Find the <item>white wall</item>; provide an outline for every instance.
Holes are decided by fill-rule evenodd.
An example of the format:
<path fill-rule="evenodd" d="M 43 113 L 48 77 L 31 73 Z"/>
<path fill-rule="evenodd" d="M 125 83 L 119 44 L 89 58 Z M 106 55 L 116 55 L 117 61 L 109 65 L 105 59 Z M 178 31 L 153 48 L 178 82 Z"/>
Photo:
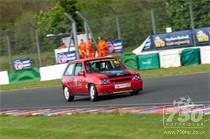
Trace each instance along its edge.
<path fill-rule="evenodd" d="M 177 67 L 181 66 L 180 53 L 182 52 L 179 50 L 167 50 L 169 51 L 165 51 L 159 52 L 160 63 L 160 67 L 162 68 Z"/>
<path fill-rule="evenodd" d="M 40 72 L 41 80 L 42 81 L 48 80 L 61 79 L 63 73 L 67 65 L 68 64 L 58 64 L 60 65 L 55 65 L 43 67 L 40 68 Z"/>
<path fill-rule="evenodd" d="M 201 64 L 210 64 L 210 46 L 204 46 L 200 48 L 200 54 L 201 60 Z"/>
<path fill-rule="evenodd" d="M 2 85 L 9 84 L 9 80 L 8 73 L 7 71 L 0 71 L 0 85 Z"/>

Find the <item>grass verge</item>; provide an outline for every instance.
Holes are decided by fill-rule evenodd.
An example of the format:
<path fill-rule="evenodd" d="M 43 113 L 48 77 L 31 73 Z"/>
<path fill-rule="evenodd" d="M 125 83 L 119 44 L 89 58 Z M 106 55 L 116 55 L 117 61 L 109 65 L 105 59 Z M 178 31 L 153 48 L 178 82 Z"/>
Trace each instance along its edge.
<path fill-rule="evenodd" d="M 61 81 L 59 80 L 52 80 L 48 81 L 27 81 L 16 83 L 12 83 L 8 85 L 0 85 L 0 91 L 18 90 L 25 89 L 41 88 L 46 87 L 46 88 L 49 87 L 55 87 L 60 85 L 61 83 Z"/>
<path fill-rule="evenodd" d="M 159 77 L 168 76 L 182 75 L 189 74 L 199 73 L 210 72 L 210 64 L 206 64 L 208 65 L 195 65 L 185 66 L 174 68 L 161 69 L 145 70 L 140 71 L 143 78 Z M 36 88 L 47 87 L 52 87 L 59 86 L 60 84 L 60 80 L 53 80 L 49 81 L 33 81 L 23 82 L 6 85 L 1 85 L 0 87 L 0 91 L 24 89 Z"/>
<path fill-rule="evenodd" d="M 201 65 L 194 65 L 184 66 L 173 68 L 165 68 L 149 70 L 144 70 L 140 71 L 142 75 L 144 78 L 151 77 L 155 77 L 170 76 L 183 75 L 187 74 L 204 73 L 210 72 L 210 64 L 205 64 Z"/>
<path fill-rule="evenodd" d="M 162 115 L 157 115 L 123 114 L 114 113 L 110 114 L 78 114 L 70 116 L 46 117 L 39 116 L 37 117 L 24 117 L 2 116 L 0 118 L 0 123 L 1 127 L 0 134 L 0 138 L 5 139 L 41 139 L 45 138 L 50 139 L 56 139 L 60 138 L 65 139 L 65 138 L 76 139 L 130 139 L 138 139 L 142 138 L 147 139 L 161 139 L 165 138 L 182 139 L 194 138 L 199 139 L 207 139 L 209 136 L 208 130 L 209 126 L 207 123 L 205 128 L 197 129 L 183 129 L 182 130 L 191 131 L 192 134 L 181 134 L 181 132 L 178 134 L 177 130 L 181 130 L 181 129 L 168 129 L 163 127 L 162 122 Z M 194 131 L 201 133 L 202 134 L 193 134 Z"/>

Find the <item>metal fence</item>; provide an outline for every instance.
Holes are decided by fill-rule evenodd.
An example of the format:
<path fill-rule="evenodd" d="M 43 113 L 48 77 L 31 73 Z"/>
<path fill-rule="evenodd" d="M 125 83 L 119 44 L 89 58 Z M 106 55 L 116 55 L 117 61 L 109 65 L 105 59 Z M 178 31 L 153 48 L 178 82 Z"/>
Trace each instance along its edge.
<path fill-rule="evenodd" d="M 154 0 L 150 6 L 149 1 L 145 0 L 140 5 L 138 0 L 133 0 L 128 7 L 130 7 L 122 12 L 117 5 L 108 4 L 104 6 L 100 13 L 96 13 L 89 8 L 88 10 L 80 11 L 88 20 L 88 24 L 89 24 L 95 37 L 105 37 L 110 40 L 120 37 L 124 42 L 125 47 L 133 49 L 137 47 L 146 39 L 148 35 L 155 33 L 164 33 L 166 27 L 171 26 L 170 21 L 172 17 L 167 17 L 165 13 L 164 8 L 160 6 L 156 6 Z M 17 58 L 24 57 L 31 57 L 33 61 L 33 66 L 36 67 L 50 65 L 55 64 L 54 50 L 59 44 L 61 40 L 54 40 L 50 39 L 45 36 L 41 36 L 37 35 L 42 31 L 28 24 L 28 22 L 23 22 L 18 24 L 17 24 L 6 31 L 1 29 L 0 34 L 0 70 L 8 70 L 13 68 L 9 64 L 13 60 Z M 148 2 L 143 9 L 144 2 Z M 9 52 L 11 52 L 11 58 L 10 60 Z M 157 2 L 162 3 L 160 2 L 164 0 L 158 0 Z M 40 54 L 38 48 L 38 47 L 40 47 Z M 120 29 L 120 34 L 118 33 Z M 190 15 L 190 9 L 189 12 Z"/>

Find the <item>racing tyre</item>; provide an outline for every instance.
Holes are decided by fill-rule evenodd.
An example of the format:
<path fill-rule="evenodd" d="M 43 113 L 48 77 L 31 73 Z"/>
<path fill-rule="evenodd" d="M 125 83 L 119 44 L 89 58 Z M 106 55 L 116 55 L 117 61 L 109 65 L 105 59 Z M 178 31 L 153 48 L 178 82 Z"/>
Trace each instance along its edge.
<path fill-rule="evenodd" d="M 91 84 L 89 88 L 90 101 L 91 100 L 93 102 L 97 100 L 98 96 L 98 95 L 95 85 Z"/>
<path fill-rule="evenodd" d="M 69 102 L 74 100 L 74 95 L 73 95 L 70 93 L 68 88 L 66 86 L 63 90 L 63 94 L 66 101 Z"/>

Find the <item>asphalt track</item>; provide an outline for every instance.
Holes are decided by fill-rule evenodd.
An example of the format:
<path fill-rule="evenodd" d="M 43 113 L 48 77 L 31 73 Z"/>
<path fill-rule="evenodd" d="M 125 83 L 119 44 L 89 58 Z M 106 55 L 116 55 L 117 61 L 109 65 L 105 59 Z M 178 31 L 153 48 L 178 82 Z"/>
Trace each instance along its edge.
<path fill-rule="evenodd" d="M 196 74 L 180 76 L 166 77 L 154 78 L 150 78 L 144 79 L 144 89 L 143 94 L 132 96 L 128 94 L 123 94 L 112 96 L 106 96 L 102 97 L 96 102 L 90 102 L 88 97 L 82 96 L 84 97 L 76 97 L 75 101 L 68 103 L 64 100 L 61 88 L 60 87 L 48 88 L 33 89 L 27 90 L 22 90 L 7 92 L 0 92 L 0 106 L 1 110 L 6 109 L 17 109 L 48 108 L 81 107 L 110 106 L 120 106 L 143 105 L 151 105 L 168 104 L 172 104 L 173 101 L 178 99 L 181 97 L 190 97 L 194 103 L 199 103 L 203 104 L 206 103 L 210 104 L 210 73 L 199 73 L 201 74 Z"/>

